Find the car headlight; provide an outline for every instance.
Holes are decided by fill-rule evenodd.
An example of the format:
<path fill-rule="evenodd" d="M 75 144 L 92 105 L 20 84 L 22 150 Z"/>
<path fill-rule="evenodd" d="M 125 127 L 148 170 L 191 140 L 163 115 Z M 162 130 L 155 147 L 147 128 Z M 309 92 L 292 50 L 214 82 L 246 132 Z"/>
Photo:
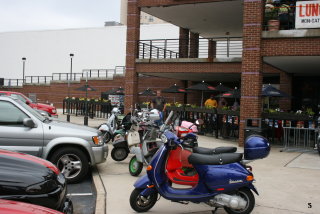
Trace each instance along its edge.
<path fill-rule="evenodd" d="M 52 109 L 52 113 L 57 113 L 57 110 L 56 109 Z"/>
<path fill-rule="evenodd" d="M 104 140 L 102 135 L 98 135 L 100 136 L 94 136 L 93 135 L 92 140 L 95 145 L 100 145 L 100 146 L 104 144 Z"/>

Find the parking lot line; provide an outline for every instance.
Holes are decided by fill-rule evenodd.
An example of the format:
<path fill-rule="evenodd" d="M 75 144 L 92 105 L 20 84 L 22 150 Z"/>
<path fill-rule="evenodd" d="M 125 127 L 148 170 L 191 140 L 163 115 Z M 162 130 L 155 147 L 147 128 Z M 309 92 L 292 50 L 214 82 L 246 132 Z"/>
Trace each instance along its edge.
<path fill-rule="evenodd" d="M 67 196 L 91 196 L 94 194 L 90 193 L 71 193 L 67 194 Z"/>

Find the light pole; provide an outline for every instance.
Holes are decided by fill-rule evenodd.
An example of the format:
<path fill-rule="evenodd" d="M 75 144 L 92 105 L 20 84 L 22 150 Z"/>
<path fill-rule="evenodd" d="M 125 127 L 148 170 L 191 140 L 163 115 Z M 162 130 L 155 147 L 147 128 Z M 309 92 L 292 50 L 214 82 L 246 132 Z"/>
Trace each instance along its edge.
<path fill-rule="evenodd" d="M 71 59 L 70 64 L 71 62 L 70 67 L 70 78 L 68 75 L 68 93 L 67 108 L 67 121 L 70 122 L 70 103 L 71 105 L 70 101 L 71 103 L 70 94 L 70 81 L 72 78 L 72 60 L 74 56 L 73 52 L 72 54 L 71 52 L 69 55 L 70 57 L 70 61 Z"/>
<path fill-rule="evenodd" d="M 25 64 L 26 58 L 24 57 L 22 58 L 23 66 L 23 83 L 25 83 Z"/>

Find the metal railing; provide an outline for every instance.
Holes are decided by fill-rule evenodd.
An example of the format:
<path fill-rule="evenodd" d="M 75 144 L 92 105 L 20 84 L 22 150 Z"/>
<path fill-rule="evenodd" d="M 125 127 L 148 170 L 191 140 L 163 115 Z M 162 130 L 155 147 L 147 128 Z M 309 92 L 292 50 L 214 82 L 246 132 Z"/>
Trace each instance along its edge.
<path fill-rule="evenodd" d="M 219 137 L 233 139 L 238 139 L 239 135 L 239 111 L 225 111 L 221 109 L 209 109 L 201 108 L 179 107 L 169 107 L 169 105 L 166 109 L 165 115 L 169 115 L 171 110 L 175 111 L 175 115 L 179 117 L 175 121 L 179 121 L 177 125 L 181 123 L 181 121 L 185 120 L 191 122 L 195 122 L 195 120 L 200 118 L 204 120 L 204 124 L 199 127 L 199 133 L 206 134 L 214 135 L 217 139 Z"/>
<path fill-rule="evenodd" d="M 86 109 L 87 111 L 87 115 L 91 118 L 95 118 L 93 117 L 100 118 L 108 118 L 111 114 L 112 107 L 113 107 L 110 102 L 95 101 L 75 100 L 68 99 L 64 99 L 63 102 L 63 114 L 70 112 L 70 114 L 74 114 L 76 116 L 80 115 L 82 116 L 86 115 Z"/>
<path fill-rule="evenodd" d="M 25 76 L 25 83 L 30 84 L 50 84 L 50 81 L 54 78 L 51 76 Z"/>
<path fill-rule="evenodd" d="M 21 79 L 4 79 L 4 86 L 7 87 L 17 87 L 17 86 L 21 87 L 23 85 L 23 81 L 25 80 Z"/>
<path fill-rule="evenodd" d="M 198 44 L 196 48 L 194 48 L 189 44 L 189 40 L 187 41 L 179 39 L 166 39 L 144 40 L 139 41 L 139 52 L 138 59 L 160 59 L 183 58 L 208 58 L 213 57 L 217 58 L 226 57 L 241 57 L 243 48 L 242 47 L 242 37 L 218 37 L 216 38 L 199 38 Z"/>
<path fill-rule="evenodd" d="M 24 80 L 22 79 L 4 79 L 4 87 L 20 87 L 24 85 L 22 84 L 50 84 L 51 81 L 59 81 L 76 80 L 80 81 L 81 78 L 85 78 L 86 76 L 86 71 L 88 71 L 88 78 L 112 78 L 116 75 L 120 76 L 124 76 L 125 74 L 125 66 L 116 66 L 115 69 L 84 69 L 82 73 L 53 73 L 52 76 L 26 76 Z"/>

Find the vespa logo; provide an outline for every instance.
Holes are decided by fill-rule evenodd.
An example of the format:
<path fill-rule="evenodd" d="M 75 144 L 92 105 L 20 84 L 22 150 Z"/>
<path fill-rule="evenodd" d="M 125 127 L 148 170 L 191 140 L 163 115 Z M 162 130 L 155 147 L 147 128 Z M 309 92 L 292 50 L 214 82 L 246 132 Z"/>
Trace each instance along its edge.
<path fill-rule="evenodd" d="M 243 183 L 243 180 L 235 180 L 229 179 L 229 184 L 239 183 Z"/>

